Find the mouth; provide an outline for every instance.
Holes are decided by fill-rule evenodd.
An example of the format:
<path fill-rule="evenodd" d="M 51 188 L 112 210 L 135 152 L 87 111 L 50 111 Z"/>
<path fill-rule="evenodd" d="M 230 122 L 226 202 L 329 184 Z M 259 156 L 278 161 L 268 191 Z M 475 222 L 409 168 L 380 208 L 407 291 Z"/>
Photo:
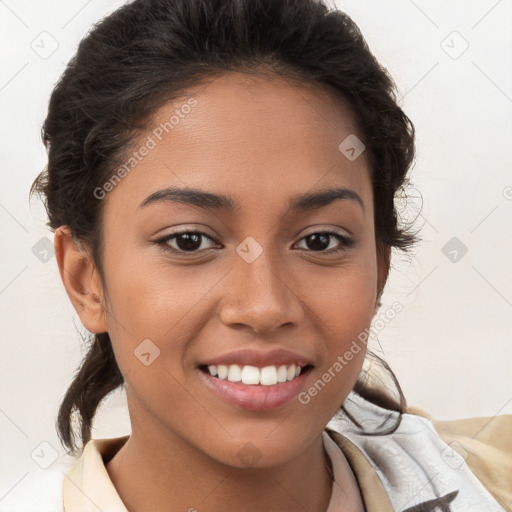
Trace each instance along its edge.
<path fill-rule="evenodd" d="M 264 367 L 260 367 L 249 365 L 240 365 L 236 364 L 224 365 L 202 365 L 197 366 L 202 372 L 216 379 L 237 383 L 248 386 L 273 386 L 294 380 L 300 376 L 309 372 L 314 366 L 310 364 L 300 365 L 293 364 L 285 365 L 269 365 Z"/>
<path fill-rule="evenodd" d="M 285 365 L 272 365 L 261 367 L 246 365 L 208 365 L 200 364 L 198 374 L 205 387 L 216 399 L 220 398 L 223 402 L 240 409 L 252 411 L 266 411 L 275 410 L 288 404 L 299 395 L 300 391 L 305 387 L 314 366 L 310 364 L 302 366 L 293 364 Z"/>

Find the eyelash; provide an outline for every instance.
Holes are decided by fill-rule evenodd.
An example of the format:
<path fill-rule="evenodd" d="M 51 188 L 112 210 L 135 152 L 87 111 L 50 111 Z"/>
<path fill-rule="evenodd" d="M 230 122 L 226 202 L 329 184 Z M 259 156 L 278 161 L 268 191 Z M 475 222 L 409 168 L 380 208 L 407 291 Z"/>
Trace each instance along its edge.
<path fill-rule="evenodd" d="M 219 244 L 218 240 L 201 231 L 190 230 L 171 234 L 156 240 L 153 243 L 157 244 L 163 251 L 175 254 L 196 254 L 202 251 L 187 251 L 171 248 L 167 242 L 181 235 L 188 234 L 194 234 L 206 238 L 215 243 Z M 342 243 L 340 248 L 334 250 L 332 249 L 328 251 L 315 251 L 304 249 L 304 251 L 322 254 L 335 254 L 341 252 L 345 252 L 352 247 L 356 243 L 353 239 L 347 236 L 334 232 L 322 230 L 314 231 L 301 238 L 300 241 L 305 239 L 312 235 L 321 234 L 332 236 Z"/>

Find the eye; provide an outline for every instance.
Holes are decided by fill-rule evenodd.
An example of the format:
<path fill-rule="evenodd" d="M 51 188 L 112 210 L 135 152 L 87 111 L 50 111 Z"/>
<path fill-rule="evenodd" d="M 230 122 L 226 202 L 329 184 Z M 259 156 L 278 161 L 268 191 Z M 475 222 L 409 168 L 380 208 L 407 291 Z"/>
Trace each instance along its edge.
<path fill-rule="evenodd" d="M 172 234 L 156 240 L 153 242 L 160 246 L 166 251 L 177 253 L 189 253 L 200 252 L 197 250 L 209 250 L 205 248 L 202 243 L 205 239 L 211 242 L 218 242 L 205 233 L 198 231 L 183 231 L 181 232 Z M 178 247 L 174 247 L 168 243 L 171 241 Z"/>
<path fill-rule="evenodd" d="M 203 247 L 203 240 L 219 244 L 219 242 L 212 237 L 203 232 L 191 230 L 171 234 L 154 241 L 154 243 L 162 247 L 165 251 L 179 254 L 194 253 L 208 250 L 212 247 Z M 327 253 L 329 254 L 347 250 L 356 243 L 349 237 L 335 232 L 323 231 L 318 231 L 309 234 L 301 239 L 301 241 L 306 241 L 306 246 L 305 250 L 313 252 Z M 330 248 L 333 239 L 338 241 L 338 248 Z M 173 247 L 170 242 L 176 244 Z"/>
<path fill-rule="evenodd" d="M 347 250 L 355 244 L 354 240 L 348 236 L 339 234 L 340 233 L 325 231 L 317 231 L 307 235 L 300 240 L 302 241 L 306 241 L 306 250 L 316 252 L 327 253 L 329 254 Z M 331 245 L 332 239 L 338 240 L 338 248 L 327 250 Z"/>

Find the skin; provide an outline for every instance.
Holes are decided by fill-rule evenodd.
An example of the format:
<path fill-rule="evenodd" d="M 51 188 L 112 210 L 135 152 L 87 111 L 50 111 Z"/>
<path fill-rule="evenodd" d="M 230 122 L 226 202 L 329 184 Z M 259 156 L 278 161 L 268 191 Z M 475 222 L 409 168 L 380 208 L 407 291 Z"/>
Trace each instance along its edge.
<path fill-rule="evenodd" d="M 59 228 L 55 235 L 56 254 L 63 283 L 85 327 L 93 333 L 108 332 L 125 382 L 132 432 L 128 441 L 105 467 L 130 512 L 185 510 L 297 511 L 326 511 L 330 499 L 331 485 L 321 438 L 322 431 L 353 387 L 365 358 L 363 349 L 305 406 L 295 399 L 272 411 L 247 411 L 228 404 L 208 389 L 198 376 L 197 362 L 243 347 L 263 351 L 281 347 L 306 355 L 314 364 L 304 390 L 320 378 L 370 323 L 378 308 L 377 298 L 387 278 L 389 259 L 377 259 L 371 179 L 365 153 L 351 162 L 337 148 L 349 134 L 357 134 L 350 111 L 330 90 L 277 78 L 257 78 L 230 72 L 188 92 L 198 103 L 103 200 L 105 250 L 103 256 L 104 284 L 87 252 L 72 240 L 66 227 Z M 181 203 L 163 202 L 137 208 L 148 195 L 172 185 L 226 194 L 240 205 L 235 212 L 210 211 Z M 349 187 L 360 195 L 365 210 L 355 201 L 341 199 L 321 208 L 285 215 L 287 201 L 297 194 L 335 186 Z M 218 241 L 199 239 L 195 253 L 168 254 L 153 241 L 177 230 L 201 230 Z M 364 510 L 356 480 L 347 462 L 340 485 L 346 494 L 346 511 Z M 354 236 L 355 246 L 333 253 L 344 245 L 333 236 L 319 249 L 305 237 L 316 229 Z M 160 355 L 147 367 L 134 354 L 134 350 L 147 338 L 160 348 Z M 260 256 L 248 264 L 235 250 L 250 235 L 264 249 Z M 161 105 L 143 141 L 185 101 Z M 261 457 L 248 468 L 240 458 L 239 452 L 250 440 Z M 177 250 L 187 245 L 178 238 L 166 243 Z"/>

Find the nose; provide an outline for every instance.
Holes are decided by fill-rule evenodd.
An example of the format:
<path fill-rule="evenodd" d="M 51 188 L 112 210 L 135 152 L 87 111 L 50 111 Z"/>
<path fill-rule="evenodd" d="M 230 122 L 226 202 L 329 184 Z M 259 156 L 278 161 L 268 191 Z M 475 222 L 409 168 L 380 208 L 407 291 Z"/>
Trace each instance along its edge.
<path fill-rule="evenodd" d="M 283 271 L 283 265 L 272 264 L 271 258 L 264 251 L 257 259 L 249 263 L 237 255 L 233 267 L 225 284 L 225 291 L 221 305 L 220 318 L 225 325 L 239 329 L 244 327 L 259 334 L 268 334 L 272 333 L 281 326 L 289 324 L 297 327 L 302 321 L 304 314 L 304 309 L 299 287 L 289 271 Z"/>

